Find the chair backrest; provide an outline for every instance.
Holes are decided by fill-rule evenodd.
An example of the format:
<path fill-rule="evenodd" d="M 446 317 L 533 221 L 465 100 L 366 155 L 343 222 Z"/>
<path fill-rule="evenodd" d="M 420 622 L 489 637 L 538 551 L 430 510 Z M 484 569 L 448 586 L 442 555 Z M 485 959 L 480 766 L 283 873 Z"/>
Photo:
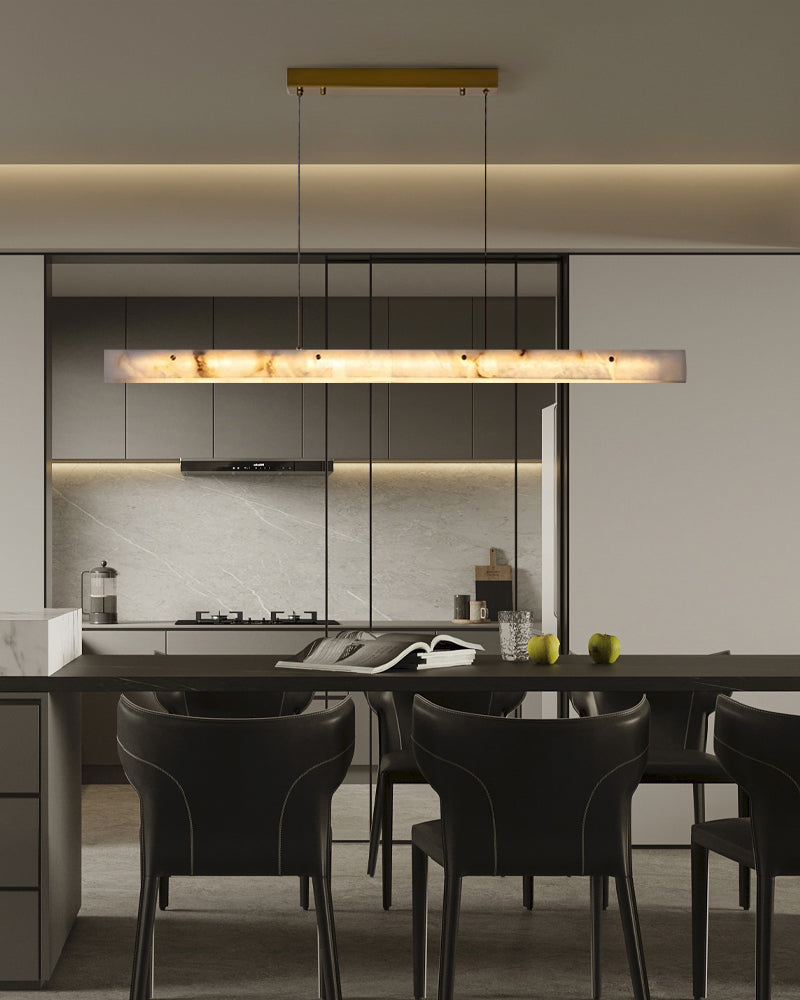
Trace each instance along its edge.
<path fill-rule="evenodd" d="M 202 874 L 233 875 L 325 874 L 331 797 L 344 778 L 354 752 L 354 705 L 349 697 L 328 711 L 293 716 L 253 718 L 207 718 L 168 714 L 153 699 L 130 694 L 119 698 L 117 720 L 119 756 L 125 773 L 141 799 L 143 872 L 148 875 Z"/>
<path fill-rule="evenodd" d="M 379 741 L 379 753 L 385 753 L 411 749 L 412 710 L 415 692 L 370 691 L 364 693 L 368 702 L 378 719 Z M 461 711 L 494 716 L 506 716 L 523 701 L 526 692 L 454 692 L 427 692 L 425 697 L 437 704 Z"/>
<path fill-rule="evenodd" d="M 449 868 L 457 874 L 630 874 L 630 802 L 646 763 L 650 709 L 645 699 L 626 711 L 586 718 L 534 720 L 478 716 L 440 707 L 417 695 L 414 706 L 412 741 L 418 767 L 440 797 L 445 853 Z"/>
<path fill-rule="evenodd" d="M 176 692 L 155 692 L 156 699 L 171 714 L 218 718 L 284 716 L 301 713 L 308 707 L 313 697 L 313 692 L 284 692 L 280 691 L 252 692 L 219 692 L 180 691 Z"/>
<path fill-rule="evenodd" d="M 800 716 L 762 710 L 739 703 L 726 696 L 720 696 L 717 703 L 714 743 L 715 751 L 722 765 L 734 781 L 749 795 L 757 869 L 761 875 L 800 874 Z"/>
<path fill-rule="evenodd" d="M 650 752 L 684 750 L 706 750 L 709 717 L 715 709 L 718 690 L 712 692 L 700 691 L 648 692 L 647 697 L 651 707 L 650 736 Z M 570 693 L 570 700 L 580 716 L 585 717 L 621 711 L 636 704 L 643 696 L 642 692 L 583 691 Z M 712 655 L 729 655 L 729 649 Z"/>

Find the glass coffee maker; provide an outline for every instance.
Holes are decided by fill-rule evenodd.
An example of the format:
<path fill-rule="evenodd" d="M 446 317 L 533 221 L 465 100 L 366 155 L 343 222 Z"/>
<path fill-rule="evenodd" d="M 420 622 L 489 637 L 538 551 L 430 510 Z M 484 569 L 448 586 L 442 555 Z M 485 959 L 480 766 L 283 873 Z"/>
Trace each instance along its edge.
<path fill-rule="evenodd" d="M 85 622 L 93 624 L 112 624 L 117 623 L 117 571 L 110 567 L 104 559 L 99 566 L 81 573 L 82 597 L 82 617 Z"/>

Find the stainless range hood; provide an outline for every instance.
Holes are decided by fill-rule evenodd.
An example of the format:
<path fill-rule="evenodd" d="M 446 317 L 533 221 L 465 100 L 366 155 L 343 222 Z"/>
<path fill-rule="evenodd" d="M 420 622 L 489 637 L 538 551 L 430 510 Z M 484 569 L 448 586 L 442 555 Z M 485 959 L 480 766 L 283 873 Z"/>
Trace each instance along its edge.
<path fill-rule="evenodd" d="M 255 460 L 251 459 L 229 460 L 190 460 L 180 459 L 180 472 L 189 475 L 260 474 L 284 475 L 291 474 L 330 474 L 333 470 L 333 461 L 313 460 Z"/>

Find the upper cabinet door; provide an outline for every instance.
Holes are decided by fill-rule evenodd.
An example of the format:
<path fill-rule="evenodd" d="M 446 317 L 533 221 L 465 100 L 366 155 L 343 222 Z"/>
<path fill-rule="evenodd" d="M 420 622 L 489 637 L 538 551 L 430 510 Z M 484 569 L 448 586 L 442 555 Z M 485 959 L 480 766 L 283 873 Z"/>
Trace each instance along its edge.
<path fill-rule="evenodd" d="M 468 460 L 472 458 L 472 386 L 448 386 L 433 384 L 415 385 L 390 385 L 389 390 L 389 458 L 403 460 Z M 388 304 L 389 347 L 393 349 L 438 348 L 464 348 L 472 345 L 473 335 L 472 299 L 467 297 L 391 297 Z"/>
<path fill-rule="evenodd" d="M 125 385 L 104 382 L 103 350 L 124 348 L 124 298 L 79 298 L 52 298 L 47 305 L 51 341 L 52 387 L 52 458 L 57 459 L 123 459 L 125 455 Z"/>
<path fill-rule="evenodd" d="M 372 402 L 372 456 L 375 460 L 388 458 L 388 387 L 382 384 L 368 385 L 331 385 L 327 387 L 327 412 L 325 386 L 304 385 L 303 422 L 303 458 L 322 459 L 325 455 L 325 432 L 327 415 L 327 454 L 330 459 L 369 460 L 370 398 Z M 387 302 L 386 298 L 352 297 L 332 297 L 326 302 L 318 299 L 308 300 L 305 343 L 310 347 L 324 347 L 326 343 L 332 349 L 387 348 Z M 314 341 L 309 339 L 309 331 L 313 330 Z M 309 314 L 313 314 L 313 323 L 308 322 Z"/>
<path fill-rule="evenodd" d="M 547 384 L 523 385 L 473 385 L 473 455 L 476 460 L 513 460 L 515 456 L 515 411 L 517 423 L 516 456 L 522 460 L 541 460 L 541 410 L 555 401 L 555 386 Z M 517 299 L 516 316 L 514 298 L 490 298 L 486 304 L 486 341 L 489 349 L 512 349 L 515 345 L 515 325 L 517 330 L 516 342 L 520 348 L 541 349 L 554 349 L 556 339 L 555 299 L 530 297 Z M 474 299 L 475 332 L 474 347 L 481 348 L 484 342 L 484 300 Z"/>
<path fill-rule="evenodd" d="M 180 385 L 128 384 L 126 388 L 127 398 L 126 457 L 130 459 L 168 459 L 213 457 L 213 387 L 194 384 Z M 127 298 L 127 347 L 131 349 L 165 348 L 188 349 L 212 348 L 212 300 L 208 298 Z"/>
<path fill-rule="evenodd" d="M 214 456 L 219 458 L 296 459 L 302 457 L 303 389 L 301 385 L 279 384 L 217 384 L 215 388 L 214 421 Z M 260 298 L 216 298 L 214 305 L 214 346 L 219 349 L 294 348 L 297 342 L 297 299 L 282 297 Z"/>

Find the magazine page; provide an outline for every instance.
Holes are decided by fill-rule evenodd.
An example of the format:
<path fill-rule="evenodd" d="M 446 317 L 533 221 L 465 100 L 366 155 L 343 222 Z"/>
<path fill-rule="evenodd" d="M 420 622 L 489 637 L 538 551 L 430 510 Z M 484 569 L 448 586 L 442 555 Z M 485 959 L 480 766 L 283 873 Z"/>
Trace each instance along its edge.
<path fill-rule="evenodd" d="M 430 642 L 431 649 L 462 649 L 460 648 L 479 650 L 483 651 L 486 648 L 480 643 L 466 640 L 461 638 L 446 634 L 437 634 Z"/>
<path fill-rule="evenodd" d="M 408 654 L 416 650 L 428 650 L 428 644 L 423 640 L 409 642 L 407 637 L 396 634 L 399 638 L 395 639 L 382 636 L 374 640 L 366 641 L 356 650 L 339 661 L 342 667 L 353 665 L 371 667 L 382 667 L 387 669 L 404 659 Z"/>

